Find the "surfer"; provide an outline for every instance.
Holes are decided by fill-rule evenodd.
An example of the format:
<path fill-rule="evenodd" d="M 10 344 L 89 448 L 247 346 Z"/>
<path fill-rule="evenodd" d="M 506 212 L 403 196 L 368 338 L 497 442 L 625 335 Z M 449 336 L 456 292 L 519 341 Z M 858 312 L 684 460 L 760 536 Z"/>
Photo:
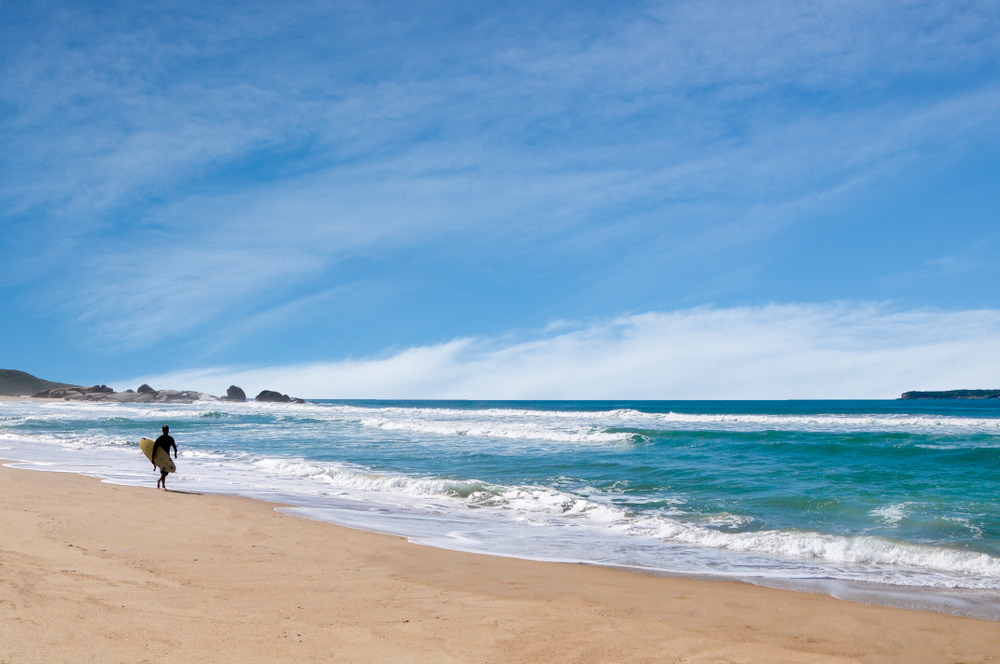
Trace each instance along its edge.
<path fill-rule="evenodd" d="M 151 458 L 155 458 L 157 448 L 162 448 L 169 457 L 170 447 L 173 447 L 175 460 L 177 457 L 177 448 L 174 440 L 169 434 L 169 427 L 165 424 L 162 428 L 162 435 L 155 440 L 151 455 Z M 166 491 L 165 482 L 166 478 L 169 473 L 166 469 L 161 469 L 161 474 L 157 484 L 157 488 L 162 487 Z M 154 462 L 154 468 L 157 466 Z"/>

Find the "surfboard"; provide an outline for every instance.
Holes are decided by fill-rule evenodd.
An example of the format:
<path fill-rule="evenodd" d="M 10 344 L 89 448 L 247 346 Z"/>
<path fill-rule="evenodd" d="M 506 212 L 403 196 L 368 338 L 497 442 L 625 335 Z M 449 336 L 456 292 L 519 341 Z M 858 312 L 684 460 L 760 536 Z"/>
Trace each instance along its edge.
<path fill-rule="evenodd" d="M 159 468 L 171 472 L 176 472 L 176 467 L 166 450 L 160 448 L 156 450 L 156 455 L 155 460 L 152 456 L 152 452 L 155 442 L 152 438 L 144 437 L 140 441 L 140 447 L 145 456 Z"/>

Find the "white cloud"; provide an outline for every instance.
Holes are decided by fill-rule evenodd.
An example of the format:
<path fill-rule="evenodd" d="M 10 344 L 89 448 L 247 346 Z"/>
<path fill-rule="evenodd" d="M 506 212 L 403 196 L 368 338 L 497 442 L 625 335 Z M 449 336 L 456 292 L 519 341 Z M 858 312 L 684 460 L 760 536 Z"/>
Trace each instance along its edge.
<path fill-rule="evenodd" d="M 722 309 L 704 308 L 626 316 L 581 326 L 567 332 L 567 323 L 546 329 L 530 340 L 463 338 L 432 346 L 415 347 L 383 357 L 258 368 L 207 368 L 117 382 L 119 390 L 147 382 L 158 388 L 195 389 L 220 394 L 233 382 L 252 395 L 267 388 L 299 396 L 317 398 L 593 399 L 723 399 L 894 398 L 911 389 L 997 388 L 1000 384 L 1000 310 L 947 311 L 931 310 L 901 311 L 882 305 L 825 304 L 821 305 L 778 305 Z"/>

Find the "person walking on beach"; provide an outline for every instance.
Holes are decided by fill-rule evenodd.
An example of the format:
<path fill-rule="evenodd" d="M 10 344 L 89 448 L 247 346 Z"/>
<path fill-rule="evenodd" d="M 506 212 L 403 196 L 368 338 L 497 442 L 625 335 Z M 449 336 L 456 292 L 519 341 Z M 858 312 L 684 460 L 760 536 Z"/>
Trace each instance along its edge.
<path fill-rule="evenodd" d="M 155 440 L 152 452 L 151 457 L 155 459 L 156 452 L 158 448 L 162 448 L 169 457 L 170 447 L 173 447 L 174 455 L 175 460 L 177 457 L 177 448 L 174 440 L 169 434 L 169 427 L 165 424 L 162 428 L 162 435 Z M 157 488 L 162 487 L 166 491 L 165 482 L 166 478 L 169 473 L 166 469 L 161 469 L 161 474 L 157 484 Z M 157 466 L 154 462 L 154 468 Z"/>

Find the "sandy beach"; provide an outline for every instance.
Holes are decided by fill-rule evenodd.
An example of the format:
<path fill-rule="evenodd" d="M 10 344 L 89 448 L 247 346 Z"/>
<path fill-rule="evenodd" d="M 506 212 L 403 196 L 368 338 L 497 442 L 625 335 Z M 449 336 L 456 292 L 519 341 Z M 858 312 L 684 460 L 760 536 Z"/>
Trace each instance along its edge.
<path fill-rule="evenodd" d="M 1000 623 L 846 602 L 822 595 L 769 589 L 738 583 L 655 577 L 592 566 L 544 563 L 452 552 L 415 545 L 399 538 L 362 532 L 281 514 L 273 504 L 235 497 L 176 493 L 107 484 L 82 476 L 0 468 L 0 530 L 0 662 L 275 662 L 279 661 L 412 662 L 982 662 L 1000 659 Z"/>

